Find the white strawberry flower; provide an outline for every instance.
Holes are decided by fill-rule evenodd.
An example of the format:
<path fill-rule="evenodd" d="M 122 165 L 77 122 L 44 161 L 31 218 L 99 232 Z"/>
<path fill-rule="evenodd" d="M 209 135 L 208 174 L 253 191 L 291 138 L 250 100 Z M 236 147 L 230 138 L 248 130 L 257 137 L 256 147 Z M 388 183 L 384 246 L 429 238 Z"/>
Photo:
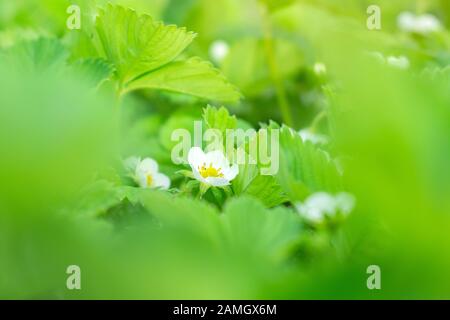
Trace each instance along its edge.
<path fill-rule="evenodd" d="M 426 34 L 439 31 L 442 29 L 442 24 L 434 15 L 430 14 L 416 15 L 410 12 L 402 12 L 398 17 L 397 22 L 399 29 L 406 32 L 422 34 Z"/>
<path fill-rule="evenodd" d="M 150 158 L 146 158 L 142 160 L 136 157 L 129 157 L 125 162 L 125 166 L 129 171 L 133 172 L 132 176 L 138 185 L 143 188 L 155 188 L 168 189 L 170 186 L 170 179 L 165 175 L 159 172 L 159 168 L 157 162 Z"/>
<path fill-rule="evenodd" d="M 382 53 L 378 52 L 369 52 L 369 55 L 376 59 L 380 64 L 386 64 L 391 67 L 400 69 L 405 70 L 409 68 L 410 66 L 410 61 L 407 57 L 403 55 L 397 56 L 392 56 L 392 55 L 385 57 Z"/>
<path fill-rule="evenodd" d="M 402 69 L 404 70 L 409 68 L 410 67 L 410 63 L 409 59 L 405 56 L 401 56 L 397 57 L 393 56 L 389 56 L 386 60 L 388 64 L 389 65 L 396 68 Z"/>
<path fill-rule="evenodd" d="M 300 202 L 296 204 L 296 208 L 300 215 L 309 221 L 315 223 L 320 223 L 327 217 L 331 218 L 340 213 L 347 216 L 353 209 L 355 204 L 355 200 L 354 196 L 348 193 L 342 192 L 334 196 L 325 192 L 318 192 L 309 196 L 304 202 Z"/>
<path fill-rule="evenodd" d="M 232 180 L 236 177 L 239 171 L 237 164 L 230 165 L 228 160 L 222 151 L 217 150 L 206 153 L 204 153 L 200 147 L 194 147 L 190 149 L 188 156 L 188 161 L 191 167 L 195 179 L 207 185 L 219 187 L 229 185 Z"/>

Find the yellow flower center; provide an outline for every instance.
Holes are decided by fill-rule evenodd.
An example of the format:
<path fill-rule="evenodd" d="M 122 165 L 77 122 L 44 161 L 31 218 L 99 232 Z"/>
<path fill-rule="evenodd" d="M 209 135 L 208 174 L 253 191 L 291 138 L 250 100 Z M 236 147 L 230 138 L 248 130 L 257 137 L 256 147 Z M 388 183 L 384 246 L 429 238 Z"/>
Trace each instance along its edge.
<path fill-rule="evenodd" d="M 148 174 L 146 177 L 147 186 L 151 186 L 153 182 L 153 178 L 151 174 Z"/>
<path fill-rule="evenodd" d="M 210 163 L 209 167 L 206 167 L 206 163 L 203 163 L 203 165 L 198 167 L 198 170 L 201 176 L 206 179 L 208 177 L 213 177 L 215 178 L 220 177 L 220 178 L 224 177 L 223 173 L 221 173 L 221 168 L 216 169 Z"/>

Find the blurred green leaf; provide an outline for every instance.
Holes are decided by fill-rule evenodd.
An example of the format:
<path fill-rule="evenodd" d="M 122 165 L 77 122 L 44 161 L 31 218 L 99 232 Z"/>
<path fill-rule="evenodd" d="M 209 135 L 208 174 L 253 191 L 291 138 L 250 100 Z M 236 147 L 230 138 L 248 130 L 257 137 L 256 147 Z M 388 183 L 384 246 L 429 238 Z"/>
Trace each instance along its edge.
<path fill-rule="evenodd" d="M 11 67 L 15 68 L 17 70 L 41 72 L 52 70 L 56 70 L 64 66 L 69 55 L 69 53 L 59 40 L 51 38 L 38 38 L 40 39 L 23 42 L 13 47 L 2 52 L 0 50 L 0 57 L 3 56 L 3 60 Z"/>
<path fill-rule="evenodd" d="M 223 61 L 222 70 L 228 79 L 242 90 L 245 96 L 257 96 L 265 92 L 271 88 L 273 84 L 271 78 L 263 39 L 257 38 L 243 38 L 230 46 L 230 51 Z M 294 42 L 288 41 L 282 38 L 274 38 L 274 54 L 280 76 L 284 78 L 288 78 L 296 74 L 305 63 L 304 53 L 299 45 Z"/>
<path fill-rule="evenodd" d="M 296 201 L 301 200 L 311 192 L 322 191 L 327 191 L 333 193 L 341 190 L 342 186 L 341 177 L 334 162 L 326 152 L 309 142 L 303 142 L 298 133 L 286 126 L 282 126 L 280 132 L 280 154 L 279 171 L 275 177 L 291 201 Z"/>
<path fill-rule="evenodd" d="M 226 205 L 224 209 L 224 213 L 221 217 L 225 232 L 226 244 L 239 252 L 251 255 L 262 256 L 268 258 L 282 258 L 288 246 L 298 238 L 301 230 L 300 219 L 292 211 L 283 208 L 271 209 L 266 209 L 261 203 L 254 199 L 249 197 L 244 197 L 231 200 Z"/>
<path fill-rule="evenodd" d="M 271 11 L 277 10 L 278 9 L 289 5 L 295 2 L 295 0 L 258 0 L 262 3 L 267 6 L 267 8 Z"/>

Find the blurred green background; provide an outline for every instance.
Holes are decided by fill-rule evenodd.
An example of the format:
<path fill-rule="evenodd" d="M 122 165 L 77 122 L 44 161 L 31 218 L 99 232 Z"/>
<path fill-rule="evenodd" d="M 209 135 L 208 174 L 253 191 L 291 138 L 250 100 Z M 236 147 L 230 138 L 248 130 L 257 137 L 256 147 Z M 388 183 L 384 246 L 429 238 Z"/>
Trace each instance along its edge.
<path fill-rule="evenodd" d="M 255 127 L 273 120 L 298 130 L 311 127 L 331 137 L 332 143 L 324 149 L 343 163 L 345 188 L 358 199 L 354 212 L 335 229 L 313 228 L 297 217 L 291 200 L 272 209 L 249 195 L 229 198 L 222 207 L 173 192 L 140 189 L 125 185 L 119 176 L 120 160 L 130 155 L 152 156 L 180 190 L 181 178 L 174 173 L 181 169 L 170 161 L 170 132 L 177 127 L 188 127 L 194 119 L 199 119 L 206 104 L 220 102 L 157 90 L 139 90 L 123 96 L 119 114 L 109 82 L 97 87 L 90 82 L 109 70 L 107 66 L 97 66 L 101 72 L 78 72 L 77 61 L 95 54 L 88 42 L 97 6 L 106 6 L 106 1 L 21 0 L 15 1 L 0 0 L 0 299 L 6 299 L 323 299 L 450 299 L 450 291 L 450 57 L 450 2 L 446 0 L 342 0 L 212 0 L 119 0 L 114 2 L 170 24 L 177 24 L 197 33 L 196 39 L 182 55 L 209 59 L 244 96 L 239 102 L 225 103 L 227 109 L 238 117 L 239 127 Z M 405 10 L 417 14 L 433 13 L 443 28 L 428 35 L 399 31 L 397 17 Z M 73 264 L 81 266 L 82 290 L 66 289 L 66 267 Z M 366 28 L 367 6 L 375 4 L 381 8 L 382 30 L 371 31 Z M 407 71 L 376 61 L 374 51 L 386 56 L 407 56 L 410 65 Z M 79 4 L 82 14 L 81 30 L 67 30 L 68 5 Z M 366 285 L 368 265 L 380 265 L 382 290 L 369 290 Z M 326 66 L 326 72 L 317 72 L 317 62 Z M 316 121 L 323 111 L 327 119 Z"/>

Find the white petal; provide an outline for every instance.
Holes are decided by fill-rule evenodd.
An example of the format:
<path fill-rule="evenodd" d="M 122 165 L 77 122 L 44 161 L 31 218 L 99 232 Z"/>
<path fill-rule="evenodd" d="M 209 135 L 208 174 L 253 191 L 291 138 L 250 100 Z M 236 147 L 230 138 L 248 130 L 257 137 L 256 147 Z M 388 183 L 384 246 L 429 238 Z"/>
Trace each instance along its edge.
<path fill-rule="evenodd" d="M 158 188 L 156 187 L 158 187 L 162 189 L 168 189 L 170 186 L 170 179 L 165 175 L 161 173 L 157 173 L 152 176 L 153 178 L 153 182 L 152 187 Z"/>
<path fill-rule="evenodd" d="M 407 12 L 402 12 L 398 17 L 397 22 L 399 29 L 406 32 L 410 32 L 414 31 L 416 22 L 416 17 L 413 13 Z"/>
<path fill-rule="evenodd" d="M 202 165 L 205 161 L 205 155 L 201 148 L 197 147 L 194 147 L 190 149 L 188 155 L 188 161 L 190 165 L 193 170 L 198 170 L 198 167 Z"/>
<path fill-rule="evenodd" d="M 410 65 L 409 59 L 407 57 L 403 56 L 398 57 L 390 56 L 387 59 L 387 63 L 391 66 L 401 69 L 408 69 Z"/>
<path fill-rule="evenodd" d="M 205 180 L 207 184 L 214 186 L 220 187 L 218 186 L 224 186 L 229 185 L 229 180 L 225 178 L 219 178 L 211 177 L 207 177 Z"/>
<path fill-rule="evenodd" d="M 344 214 L 349 214 L 353 209 L 355 205 L 355 197 L 351 194 L 344 192 L 340 192 L 336 197 L 336 205 L 337 209 L 341 211 Z"/>
<path fill-rule="evenodd" d="M 158 172 L 158 165 L 156 161 L 150 158 L 145 158 L 137 165 L 136 170 L 136 175 L 138 175 L 138 173 L 142 173 L 149 174 L 147 173 L 153 174 Z"/>
<path fill-rule="evenodd" d="M 135 179 L 137 183 L 140 187 L 145 188 L 148 186 L 147 183 L 147 173 L 143 172 L 140 172 L 136 171 Z"/>
<path fill-rule="evenodd" d="M 340 193 L 335 197 L 325 192 L 318 192 L 313 194 L 306 199 L 304 203 L 298 203 L 295 205 L 299 213 L 307 219 L 313 222 L 319 222 L 323 220 L 327 216 L 334 216 L 338 211 L 346 215 L 350 213 L 353 209 L 355 203 L 355 199 L 353 195 L 344 192 Z"/>
<path fill-rule="evenodd" d="M 310 220 L 315 222 L 319 222 L 323 220 L 325 218 L 325 214 L 318 208 L 311 207 L 306 210 L 306 218 Z"/>
<path fill-rule="evenodd" d="M 206 164 L 208 167 L 211 163 L 213 167 L 217 169 L 219 168 L 223 169 L 229 166 L 229 163 L 225 156 L 223 152 L 219 150 L 215 150 L 215 151 L 208 152 L 205 156 L 206 160 Z"/>
<path fill-rule="evenodd" d="M 317 223 L 323 220 L 325 215 L 318 208 L 310 207 L 300 202 L 295 204 L 295 206 L 300 215 L 312 222 L 313 222 Z"/>
<path fill-rule="evenodd" d="M 312 195 L 306 200 L 306 204 L 311 207 L 319 208 L 320 209 L 324 212 L 332 214 L 335 210 L 335 200 L 333 196 L 328 193 L 324 192 L 317 192 Z"/>
<path fill-rule="evenodd" d="M 304 204 L 304 215 L 311 218 L 316 219 L 320 218 L 323 219 L 327 215 L 331 216 L 335 215 L 336 211 L 336 205 L 335 198 L 331 195 L 325 192 L 318 192 L 313 194 L 307 198 Z"/>
<path fill-rule="evenodd" d="M 399 15 L 398 20 L 398 26 L 402 31 L 409 32 L 413 32 L 422 34 L 426 34 L 431 32 L 435 32 L 441 30 L 442 28 L 441 22 L 434 15 L 430 14 L 426 14 L 419 16 L 417 16 L 409 12 L 404 12 Z"/>
<path fill-rule="evenodd" d="M 237 164 L 235 164 L 223 170 L 224 178 L 225 178 L 229 181 L 231 181 L 237 176 L 239 172 L 239 168 Z"/>
<path fill-rule="evenodd" d="M 202 177 L 197 169 L 194 168 L 192 169 L 193 173 L 195 179 L 201 182 L 207 183 L 207 181 Z"/>
<path fill-rule="evenodd" d="M 441 29 L 441 25 L 439 20 L 434 16 L 430 14 L 426 14 L 417 18 L 416 23 L 416 28 L 419 33 L 426 33 L 439 31 Z"/>

